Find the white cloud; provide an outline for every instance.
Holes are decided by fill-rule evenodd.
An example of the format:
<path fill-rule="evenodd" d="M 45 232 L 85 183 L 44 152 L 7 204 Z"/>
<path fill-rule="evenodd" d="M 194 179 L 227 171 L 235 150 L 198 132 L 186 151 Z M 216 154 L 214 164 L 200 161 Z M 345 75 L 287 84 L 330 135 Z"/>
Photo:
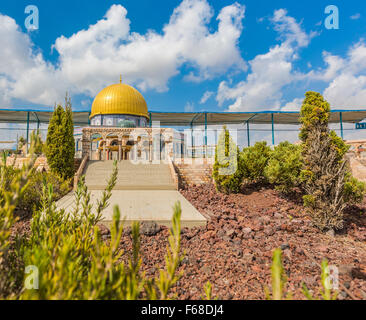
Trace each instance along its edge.
<path fill-rule="evenodd" d="M 12 18 L 0 14 L 0 36 L 3 46 L 8 49 L 0 51 L 0 87 L 5 89 L 0 97 L 0 103 L 6 103 L 12 98 L 18 98 L 37 103 L 52 104 L 63 96 L 67 90 L 73 93 L 81 93 L 93 96 L 106 85 L 115 82 L 121 72 L 126 82 L 136 85 L 142 90 L 151 89 L 162 91 L 168 90 L 168 83 L 170 79 L 180 73 L 180 68 L 184 65 L 191 71 L 186 80 L 199 81 L 210 79 L 231 69 L 245 70 L 246 65 L 240 54 L 238 43 L 241 34 L 245 8 L 237 3 L 224 7 L 217 16 L 218 26 L 215 32 L 208 26 L 213 17 L 213 10 L 206 0 L 184 0 L 174 11 L 170 19 L 161 32 L 151 30 L 144 34 L 132 32 L 126 9 L 120 5 L 112 5 L 104 17 L 95 24 L 68 37 L 62 36 L 58 38 L 52 48 L 59 53 L 59 61 L 54 65 L 47 62 L 34 46 L 27 34 L 23 33 Z"/>
<path fill-rule="evenodd" d="M 203 95 L 200 101 L 200 104 L 203 104 L 207 102 L 211 97 L 214 93 L 213 91 L 206 91 Z"/>
<path fill-rule="evenodd" d="M 348 108 L 352 109 L 361 107 L 365 109 L 366 103 L 366 44 L 362 39 L 360 42 L 350 47 L 345 57 L 342 57 L 325 52 L 323 54 L 323 58 L 327 68 L 325 68 L 309 72 L 304 79 L 309 80 L 318 80 L 326 82 L 328 85 L 323 92 L 324 97 L 327 99 L 333 108 Z"/>
<path fill-rule="evenodd" d="M 301 107 L 302 103 L 304 99 L 302 98 L 296 98 L 291 101 L 285 104 L 281 109 L 281 111 L 299 111 Z"/>
<path fill-rule="evenodd" d="M 315 33 L 308 34 L 303 31 L 300 24 L 293 18 L 287 15 L 286 10 L 281 9 L 275 11 L 271 20 L 274 25 L 274 29 L 278 32 L 282 43 L 270 48 L 267 53 L 258 55 L 249 62 L 251 72 L 248 74 L 247 78 L 233 87 L 229 86 L 226 81 L 221 82 L 218 89 L 218 93 L 216 98 L 220 105 L 229 100 L 236 100 L 228 108 L 229 111 L 245 111 L 259 109 L 267 110 L 272 109 L 279 109 L 281 105 L 282 93 L 281 89 L 292 82 L 301 78 L 303 76 L 294 72 L 293 63 L 298 57 L 298 49 L 307 46 Z"/>
<path fill-rule="evenodd" d="M 9 104 L 14 97 L 32 102 L 46 104 L 52 104 L 60 97 L 59 92 L 65 94 L 66 90 L 65 84 L 59 72 L 51 65 L 45 62 L 41 53 L 33 49 L 33 45 L 28 35 L 22 32 L 16 23 L 14 19 L 0 14 L 0 37 L 3 48 L 0 52 L 0 104 L 9 106 Z"/>
<path fill-rule="evenodd" d="M 311 84 L 311 81 L 322 81 L 327 85 L 322 93 L 324 97 L 330 104 L 332 108 L 353 109 L 362 108 L 366 108 L 366 43 L 362 40 L 350 47 L 345 57 L 330 54 L 329 52 L 323 52 L 323 57 L 326 67 L 316 70 L 312 70 L 308 73 L 300 77 Z M 286 104 L 280 109 L 284 110 L 299 110 L 301 106 L 303 98 L 297 98 Z"/>
<path fill-rule="evenodd" d="M 355 14 L 351 16 L 350 15 L 350 19 L 354 20 L 358 20 L 361 16 L 361 14 L 359 13 L 357 13 Z"/>
<path fill-rule="evenodd" d="M 184 111 L 187 112 L 193 112 L 194 110 L 194 103 L 190 102 L 187 102 L 184 108 Z"/>

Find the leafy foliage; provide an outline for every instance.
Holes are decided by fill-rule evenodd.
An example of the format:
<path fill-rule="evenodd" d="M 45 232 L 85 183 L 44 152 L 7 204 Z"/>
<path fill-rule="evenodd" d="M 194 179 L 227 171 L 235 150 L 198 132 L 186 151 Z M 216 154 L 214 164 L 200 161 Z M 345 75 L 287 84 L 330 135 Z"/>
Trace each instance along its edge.
<path fill-rule="evenodd" d="M 42 202 L 43 186 L 49 184 L 53 186 L 53 199 L 56 201 L 65 195 L 70 191 L 70 181 L 63 179 L 56 174 L 52 172 L 33 172 L 29 177 L 28 187 L 19 201 L 18 208 L 30 212 L 34 209 L 38 210 L 42 206 Z"/>
<path fill-rule="evenodd" d="M 0 298 L 25 299 L 169 299 L 170 290 L 179 279 L 181 275 L 176 272 L 182 258 L 180 254 L 180 224 L 181 208 L 179 202 L 175 205 L 166 257 L 166 268 L 156 277 L 149 280 L 141 270 L 139 226 L 136 222 L 132 227 L 133 249 L 128 264 L 121 262 L 124 252 L 120 246 L 122 227 L 119 209 L 115 206 L 111 231 L 110 241 L 102 241 L 98 224 L 101 220 L 101 213 L 107 206 L 117 178 L 117 168 L 116 163 L 106 189 L 94 208 L 91 203 L 90 194 L 86 186 L 84 176 L 80 180 L 75 195 L 75 205 L 72 211 L 59 210 L 55 207 L 53 185 L 44 183 L 41 201 L 41 208 L 35 212 L 31 224 L 30 236 L 20 238 L 13 244 L 12 252 L 21 261 L 15 265 L 10 259 L 10 229 L 15 220 L 13 213 L 17 200 L 21 198 L 27 187 L 27 178 L 33 171 L 33 163 L 15 174 L 9 191 L 3 190 L 3 200 L 0 207 Z M 24 273 L 24 266 L 36 266 L 38 270 L 38 287 L 29 289 L 26 285 L 33 284 Z M 1 166 L 1 176 L 5 172 Z"/>
<path fill-rule="evenodd" d="M 240 157 L 243 163 L 243 175 L 246 180 L 250 182 L 261 182 L 265 180 L 265 176 L 264 172 L 270 158 L 272 152 L 270 148 L 265 141 L 260 142 L 256 142 L 254 146 L 244 148 L 240 155 Z"/>
<path fill-rule="evenodd" d="M 265 175 L 269 182 L 276 185 L 276 189 L 284 193 L 288 193 L 295 187 L 300 186 L 301 182 L 300 175 L 303 164 L 302 160 L 301 151 L 301 146 L 292 144 L 286 141 L 287 142 L 282 142 L 277 146 L 275 146 L 274 150 L 271 154 L 270 158 L 267 165 L 265 169 Z"/>
<path fill-rule="evenodd" d="M 224 127 L 222 132 L 219 137 L 215 152 L 215 162 L 213 168 L 213 176 L 217 190 L 221 192 L 228 193 L 239 193 L 243 178 L 243 162 L 241 158 L 239 149 L 231 137 L 228 129 Z"/>
<path fill-rule="evenodd" d="M 352 176 L 349 172 L 346 176 L 346 181 L 344 187 L 344 197 L 346 202 L 352 204 L 362 203 L 366 190 L 366 186 L 365 182 L 360 181 Z"/>
<path fill-rule="evenodd" d="M 65 110 L 60 104 L 56 107 L 50 120 L 47 137 L 47 147 L 46 152 L 47 160 L 51 170 L 63 178 L 71 178 L 74 174 L 75 141 L 73 135 L 73 130 L 72 109 L 70 99 L 66 96 L 65 103 Z"/>
<path fill-rule="evenodd" d="M 16 209 L 31 212 L 34 208 L 39 209 L 41 205 L 41 200 L 44 184 L 52 184 L 54 193 L 54 199 L 57 200 L 70 191 L 70 181 L 62 179 L 60 176 L 52 172 L 38 172 L 33 169 L 28 172 L 26 188 L 19 197 L 17 201 Z M 0 169 L 1 170 L 0 193 L 0 205 L 2 204 L 2 200 L 4 197 L 4 191 L 10 189 L 10 185 L 14 183 L 14 179 L 24 170 L 17 168 L 12 165 L 6 165 L 6 160 L 7 154 L 3 152 L 3 158 L 2 162 L 3 164 Z M 44 145 L 37 132 L 35 130 L 31 135 L 29 152 L 32 154 L 34 158 L 38 155 L 37 150 L 41 151 Z"/>
<path fill-rule="evenodd" d="M 15 261 L 13 253 L 11 249 L 11 244 L 9 239 L 10 235 L 10 229 L 17 219 L 14 215 L 14 211 L 28 187 L 28 178 L 34 171 L 34 167 L 35 157 L 31 157 L 30 161 L 19 170 L 12 170 L 12 167 L 6 165 L 6 160 L 7 154 L 3 152 L 3 158 L 0 167 L 0 298 L 11 294 L 16 291 L 21 278 L 21 273 L 13 268 L 18 268 L 20 264 Z M 36 142 L 31 140 L 31 148 L 36 148 L 32 144 Z"/>
<path fill-rule="evenodd" d="M 31 146 L 30 150 L 29 148 L 29 153 L 32 154 L 34 154 L 38 156 L 45 152 L 45 145 L 42 140 L 39 130 L 34 130 L 31 132 L 30 139 L 30 140 L 36 142 L 30 145 L 33 146 L 33 151 Z"/>

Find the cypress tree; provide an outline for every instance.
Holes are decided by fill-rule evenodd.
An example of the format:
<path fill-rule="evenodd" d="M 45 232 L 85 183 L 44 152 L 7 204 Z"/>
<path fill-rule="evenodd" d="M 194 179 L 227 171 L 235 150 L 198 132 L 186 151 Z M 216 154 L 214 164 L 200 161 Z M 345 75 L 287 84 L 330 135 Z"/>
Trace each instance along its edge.
<path fill-rule="evenodd" d="M 227 193 L 236 193 L 240 191 L 241 186 L 243 178 L 243 162 L 240 156 L 240 151 L 236 144 L 230 136 L 229 130 L 224 126 L 223 130 L 219 137 L 215 152 L 215 162 L 213 168 L 213 176 L 217 190 L 221 192 Z"/>
<path fill-rule="evenodd" d="M 61 105 L 57 105 L 55 108 L 48 127 L 46 154 L 48 163 L 50 169 L 61 177 L 65 179 L 72 177 L 74 172 L 75 141 L 73 135 L 73 124 L 71 103 L 68 95 L 65 100 L 65 110 Z"/>
<path fill-rule="evenodd" d="M 334 131 L 330 131 L 328 124 L 330 115 L 330 106 L 320 93 L 313 92 L 307 92 L 301 110 L 301 121 L 302 125 L 300 135 L 302 142 L 302 153 L 304 166 L 301 175 L 304 182 L 304 187 L 306 194 L 304 197 L 304 203 L 313 219 L 313 223 L 322 230 L 339 229 L 343 228 L 343 216 L 344 210 L 349 203 L 354 203 L 363 198 L 364 185 L 353 178 L 350 173 L 349 164 L 345 156 L 349 148 L 342 139 L 338 137 Z"/>

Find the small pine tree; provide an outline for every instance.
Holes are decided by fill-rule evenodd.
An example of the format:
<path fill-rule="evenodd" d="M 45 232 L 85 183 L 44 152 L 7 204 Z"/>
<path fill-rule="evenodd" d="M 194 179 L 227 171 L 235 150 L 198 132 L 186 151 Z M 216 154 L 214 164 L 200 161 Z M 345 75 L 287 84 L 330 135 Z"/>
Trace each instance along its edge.
<path fill-rule="evenodd" d="M 213 168 L 213 176 L 217 190 L 221 192 L 228 193 L 239 193 L 243 178 L 243 167 L 239 149 L 233 140 L 230 136 L 229 129 L 228 131 L 225 125 L 222 132 L 219 137 L 215 152 L 215 162 Z"/>
<path fill-rule="evenodd" d="M 46 154 L 48 163 L 52 171 L 65 179 L 72 177 L 74 174 L 74 166 L 75 144 L 73 133 L 72 109 L 69 97 L 67 96 L 65 100 L 65 109 L 60 105 L 56 106 L 48 127 Z"/>
<path fill-rule="evenodd" d="M 338 137 L 334 131 L 329 131 L 328 122 L 330 114 L 330 107 L 328 102 L 324 100 L 321 94 L 314 92 L 307 92 L 301 110 L 301 121 L 302 125 L 300 135 L 302 142 L 302 153 L 304 164 L 301 174 L 304 184 L 304 188 L 306 195 L 304 197 L 304 203 L 313 219 L 313 223 L 322 230 L 339 229 L 343 228 L 343 211 L 352 197 L 349 193 L 350 188 L 349 184 L 353 182 L 349 173 L 349 166 L 346 160 L 345 155 L 349 148 L 342 139 Z"/>

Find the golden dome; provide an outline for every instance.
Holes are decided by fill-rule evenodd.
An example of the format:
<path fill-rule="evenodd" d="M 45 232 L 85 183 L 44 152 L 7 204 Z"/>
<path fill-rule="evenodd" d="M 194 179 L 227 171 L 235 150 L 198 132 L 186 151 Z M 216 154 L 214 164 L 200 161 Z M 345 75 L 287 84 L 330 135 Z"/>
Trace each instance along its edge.
<path fill-rule="evenodd" d="M 126 114 L 147 117 L 145 118 L 149 118 L 148 113 L 147 105 L 145 99 L 139 91 L 132 87 L 128 85 L 123 83 L 114 84 L 107 87 L 98 93 L 94 100 L 92 105 L 90 118 L 102 114 Z"/>

